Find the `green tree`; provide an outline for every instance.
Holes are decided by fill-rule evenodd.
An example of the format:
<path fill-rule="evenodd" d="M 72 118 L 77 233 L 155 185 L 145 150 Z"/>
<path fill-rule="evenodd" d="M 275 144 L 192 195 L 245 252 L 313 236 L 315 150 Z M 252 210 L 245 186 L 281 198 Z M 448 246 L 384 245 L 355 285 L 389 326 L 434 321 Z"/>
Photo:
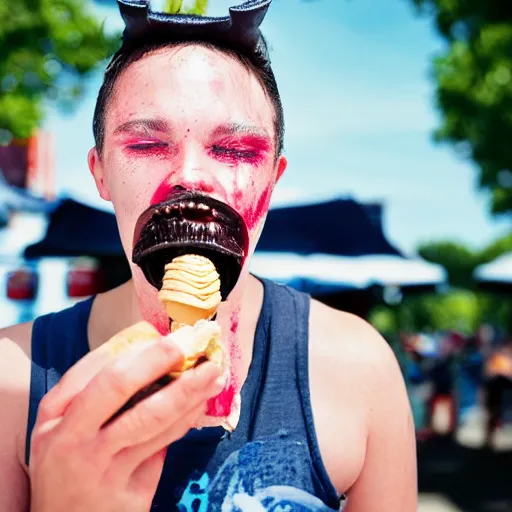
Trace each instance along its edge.
<path fill-rule="evenodd" d="M 189 1 L 184 4 L 183 0 L 166 0 L 165 8 L 165 12 L 176 14 L 191 14 L 204 16 L 206 13 L 208 2 L 208 0 L 196 0 L 192 3 Z"/>
<path fill-rule="evenodd" d="M 430 262 L 438 264 L 444 267 L 447 272 L 449 284 L 453 287 L 458 288 L 469 289 L 473 288 L 474 283 L 473 278 L 473 273 L 477 266 L 488 263 L 500 256 L 508 252 L 512 252 L 512 234 L 510 234 L 498 239 L 486 247 L 481 250 L 473 250 L 459 243 L 450 241 L 438 241 L 421 244 L 418 250 L 419 255 L 424 259 Z"/>
<path fill-rule="evenodd" d="M 434 73 L 437 86 L 436 94 L 438 106 L 443 114 L 443 121 L 435 135 L 437 140 L 451 143 L 474 161 L 479 169 L 479 185 L 491 193 L 493 214 L 512 212 L 512 112 L 512 2 L 505 0 L 412 0 L 421 10 L 433 16 L 438 30 L 448 44 L 447 49 L 434 60 Z"/>
<path fill-rule="evenodd" d="M 374 308 L 369 317 L 370 322 L 383 333 L 388 334 L 400 328 L 407 331 L 420 331 L 453 329 L 468 333 L 473 331 L 480 325 L 487 322 L 512 332 L 512 297 L 479 291 L 473 279 L 473 272 L 477 266 L 487 263 L 512 250 L 512 233 L 497 240 L 481 250 L 473 250 L 461 244 L 449 241 L 440 241 L 421 244 L 418 250 L 420 256 L 426 260 L 443 266 L 447 272 L 451 289 L 445 294 L 431 294 L 408 297 L 399 305 L 391 307 L 381 305 Z"/>
<path fill-rule="evenodd" d="M 430 262 L 438 264 L 444 267 L 448 275 L 448 281 L 453 287 L 467 288 L 471 287 L 473 271 L 479 263 L 478 253 L 459 243 L 448 241 L 440 241 L 421 244 L 418 250 L 419 255 L 424 259 Z"/>
<path fill-rule="evenodd" d="M 494 260 L 505 253 L 512 252 L 512 233 L 499 239 L 492 243 L 481 251 L 480 250 L 479 257 L 479 264 L 483 264 L 488 263 Z"/>
<path fill-rule="evenodd" d="M 82 0 L 0 0 L 0 106 L 0 130 L 3 138 L 26 138 L 32 135 L 44 118 L 44 104 L 48 99 L 66 107 L 73 105 L 83 92 L 85 79 L 92 70 L 114 51 L 119 42 L 119 35 L 106 35 L 102 25 L 89 10 L 90 4 Z"/>

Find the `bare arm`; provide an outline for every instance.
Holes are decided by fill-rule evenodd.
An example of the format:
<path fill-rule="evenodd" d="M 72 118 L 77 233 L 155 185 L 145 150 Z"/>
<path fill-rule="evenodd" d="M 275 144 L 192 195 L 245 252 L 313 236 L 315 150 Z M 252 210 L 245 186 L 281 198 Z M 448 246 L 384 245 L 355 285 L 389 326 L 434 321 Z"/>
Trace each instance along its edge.
<path fill-rule="evenodd" d="M 382 338 L 370 328 L 365 325 L 363 334 L 371 348 L 371 356 L 364 372 L 368 383 L 369 397 L 367 450 L 362 471 L 350 492 L 347 512 L 417 512 L 417 478 L 415 437 L 413 421 L 405 386 L 395 356 Z"/>
<path fill-rule="evenodd" d="M 0 336 L 0 478 L 0 511 L 25 512 L 29 510 L 29 480 L 22 463 L 24 454 L 25 432 L 28 414 L 28 398 L 30 378 L 30 362 L 23 350 L 11 340 Z"/>

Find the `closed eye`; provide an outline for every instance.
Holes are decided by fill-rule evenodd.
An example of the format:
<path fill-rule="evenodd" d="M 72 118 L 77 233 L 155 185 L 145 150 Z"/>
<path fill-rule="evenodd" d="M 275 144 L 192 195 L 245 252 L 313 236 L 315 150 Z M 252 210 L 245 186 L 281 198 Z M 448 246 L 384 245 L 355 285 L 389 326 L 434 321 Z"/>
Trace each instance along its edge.
<path fill-rule="evenodd" d="M 143 142 L 145 143 L 141 143 L 131 144 L 127 146 L 128 149 L 136 151 L 146 151 L 158 149 L 164 149 L 168 147 L 168 143 L 162 142 Z"/>
<path fill-rule="evenodd" d="M 242 149 L 231 147 L 227 147 L 219 145 L 212 145 L 211 151 L 215 156 L 224 157 L 235 160 L 243 160 L 249 162 L 257 160 L 260 155 L 257 150 L 249 149 Z"/>

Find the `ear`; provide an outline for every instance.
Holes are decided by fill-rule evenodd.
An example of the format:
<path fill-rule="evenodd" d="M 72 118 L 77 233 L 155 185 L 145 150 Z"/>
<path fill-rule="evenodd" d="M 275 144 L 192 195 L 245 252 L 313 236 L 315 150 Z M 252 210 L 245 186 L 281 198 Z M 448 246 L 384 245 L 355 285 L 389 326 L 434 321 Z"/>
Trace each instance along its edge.
<path fill-rule="evenodd" d="M 288 163 L 286 158 L 285 157 L 281 155 L 278 159 L 277 164 L 277 172 L 276 183 L 278 182 L 285 171 Z"/>
<path fill-rule="evenodd" d="M 95 181 L 97 189 L 101 198 L 109 202 L 111 199 L 110 193 L 105 183 L 105 178 L 103 164 L 100 156 L 95 146 L 88 153 L 88 163 L 89 169 Z"/>

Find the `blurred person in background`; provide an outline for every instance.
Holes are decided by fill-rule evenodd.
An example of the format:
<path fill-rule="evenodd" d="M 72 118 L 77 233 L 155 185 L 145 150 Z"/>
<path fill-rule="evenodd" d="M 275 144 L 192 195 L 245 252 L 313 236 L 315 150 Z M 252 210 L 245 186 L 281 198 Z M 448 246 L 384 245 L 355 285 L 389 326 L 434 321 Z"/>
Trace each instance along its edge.
<path fill-rule="evenodd" d="M 436 336 L 437 353 L 434 358 L 429 377 L 432 384 L 432 393 L 428 404 L 429 422 L 431 431 L 437 431 L 441 430 L 444 434 L 453 435 L 457 427 L 458 421 L 458 405 L 456 381 L 456 376 L 457 354 L 462 346 L 463 342 L 463 337 L 457 333 L 448 333 Z M 436 414 L 442 410 L 445 412 L 441 428 L 436 427 Z"/>
<path fill-rule="evenodd" d="M 363 320 L 325 306 L 296 291 L 249 275 L 248 265 L 262 229 L 274 187 L 288 165 L 282 153 L 284 124 L 281 101 L 260 33 L 250 46 L 197 32 L 202 24 L 195 17 L 186 35 L 174 33 L 171 24 L 156 35 L 147 21 L 137 27 L 137 37 L 125 41 L 107 69 L 94 117 L 95 146 L 87 159 L 100 196 L 113 204 L 127 259 L 131 261 L 136 220 L 148 207 L 188 191 L 220 201 L 246 219 L 249 241 L 244 269 L 230 298 L 219 308 L 217 319 L 224 332 L 233 333 L 237 362 L 235 382 L 242 393 L 240 420 L 231 436 L 222 428 L 189 429 L 204 415 L 207 401 L 224 390 L 216 366 L 206 362 L 108 422 L 134 393 L 167 373 L 181 355 L 167 337 L 170 324 L 154 289 L 134 263 L 131 268 L 133 279 L 120 287 L 82 302 L 73 308 L 4 330 L 0 335 L 0 412 L 2 419 L 0 449 L 0 511 L 67 512 L 145 512 L 150 509 L 170 511 L 227 510 L 265 510 L 294 507 L 321 512 L 334 511 L 346 506 L 348 512 L 416 512 L 417 494 L 414 430 L 405 388 L 395 356 L 382 338 Z M 143 347 L 133 347 L 114 362 L 98 348 L 119 331 L 144 319 L 160 330 L 162 339 Z M 269 3 L 250 0 L 243 16 Z M 243 25 L 253 32 L 261 19 Z M 137 2 L 126 2 L 128 10 Z"/>
<path fill-rule="evenodd" d="M 458 379 L 459 412 L 461 422 L 464 422 L 467 417 L 479 406 L 481 390 L 484 382 L 483 378 L 484 374 L 484 359 L 482 347 L 482 342 L 478 330 L 477 333 L 468 337 L 461 350 L 458 360 L 458 370 L 457 375 Z"/>
<path fill-rule="evenodd" d="M 485 364 L 485 372 L 484 397 L 487 417 L 485 443 L 488 448 L 493 448 L 497 429 L 502 426 L 506 411 L 508 394 L 512 392 L 512 335 L 508 335 L 505 339 L 504 343 L 488 354 Z"/>
<path fill-rule="evenodd" d="M 405 368 L 405 376 L 413 411 L 416 431 L 416 436 L 419 441 L 426 441 L 431 437 L 432 431 L 430 423 L 429 404 L 432 398 L 433 392 L 433 387 L 431 379 L 431 374 L 437 349 L 432 337 L 422 334 L 401 333 L 401 338 L 404 344 L 405 350 L 408 356 Z"/>

